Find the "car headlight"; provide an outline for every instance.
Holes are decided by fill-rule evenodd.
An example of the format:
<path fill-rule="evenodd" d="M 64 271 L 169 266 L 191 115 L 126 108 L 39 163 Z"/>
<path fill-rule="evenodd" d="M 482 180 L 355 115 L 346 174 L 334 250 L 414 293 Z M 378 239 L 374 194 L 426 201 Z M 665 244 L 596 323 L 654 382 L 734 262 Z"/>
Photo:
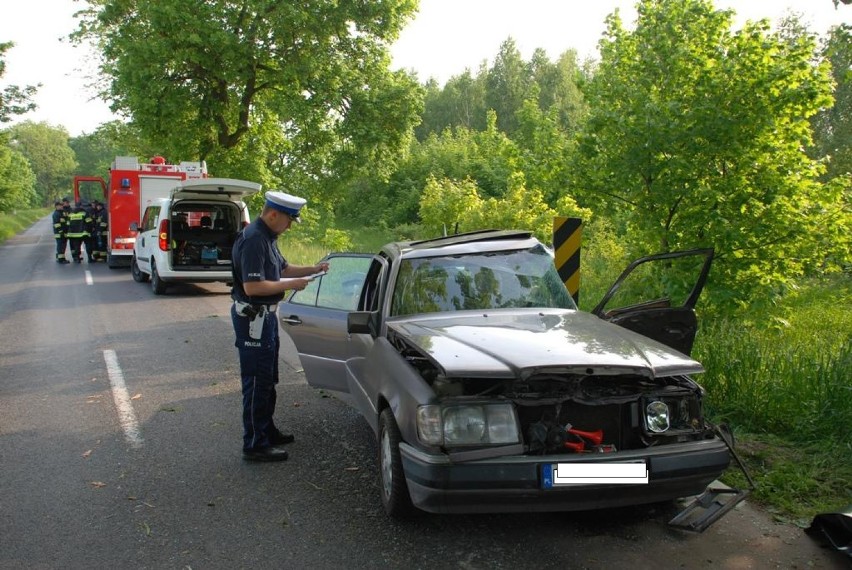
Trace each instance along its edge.
<path fill-rule="evenodd" d="M 669 408 L 664 401 L 657 400 L 647 404 L 646 409 L 646 426 L 649 431 L 656 433 L 662 433 L 668 430 L 670 426 L 670 415 Z"/>
<path fill-rule="evenodd" d="M 438 404 L 419 406 L 417 413 L 417 426 L 420 440 L 429 445 L 463 446 L 478 445 L 505 445 L 520 442 L 517 416 L 511 403 L 488 404 L 472 403 L 438 405 Z"/>

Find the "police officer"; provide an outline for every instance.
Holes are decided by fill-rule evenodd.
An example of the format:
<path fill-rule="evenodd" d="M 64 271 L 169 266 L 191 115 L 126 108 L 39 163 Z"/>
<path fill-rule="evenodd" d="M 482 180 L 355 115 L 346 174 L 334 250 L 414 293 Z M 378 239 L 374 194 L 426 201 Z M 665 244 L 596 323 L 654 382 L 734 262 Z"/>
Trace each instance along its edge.
<path fill-rule="evenodd" d="M 71 263 L 65 258 L 65 253 L 67 242 L 66 231 L 67 233 L 67 221 L 65 212 L 61 201 L 55 201 L 55 209 L 52 215 L 54 233 L 54 237 L 56 241 L 56 263 L 66 264 Z"/>
<path fill-rule="evenodd" d="M 299 222 L 299 213 L 307 200 L 281 192 L 267 192 L 265 205 L 259 218 L 245 228 L 237 238 L 232 251 L 233 304 L 231 310 L 232 321 L 236 337 L 235 345 L 239 353 L 243 402 L 243 459 L 251 461 L 282 461 L 288 458 L 287 450 L 276 446 L 294 441 L 294 435 L 282 433 L 275 425 L 273 418 L 276 401 L 276 385 L 279 379 L 278 368 L 280 342 L 275 311 L 286 290 L 303 290 L 311 280 L 305 277 L 329 269 L 326 262 L 312 266 L 297 266 L 287 263 L 277 247 L 277 237 L 290 228 L 293 221 Z"/>
<path fill-rule="evenodd" d="M 66 234 L 70 242 L 71 254 L 75 263 L 81 263 L 81 246 L 88 237 L 92 220 L 79 202 L 78 202 L 75 207 L 68 216 L 68 227 Z"/>

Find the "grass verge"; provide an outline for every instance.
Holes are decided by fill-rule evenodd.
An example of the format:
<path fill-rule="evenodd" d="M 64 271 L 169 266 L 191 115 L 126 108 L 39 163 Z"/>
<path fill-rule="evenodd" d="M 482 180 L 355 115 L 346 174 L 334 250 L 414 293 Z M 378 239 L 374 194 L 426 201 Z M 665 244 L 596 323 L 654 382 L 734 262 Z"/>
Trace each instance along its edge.
<path fill-rule="evenodd" d="M 19 210 L 14 212 L 0 213 L 0 243 L 4 243 L 9 238 L 23 231 L 35 222 L 48 214 L 51 210 L 44 208 L 39 209 Z"/>
<path fill-rule="evenodd" d="M 852 503 L 852 335 L 852 280 L 843 274 L 830 279 L 808 282 L 776 305 L 770 313 L 749 316 L 750 322 L 731 319 L 702 324 L 694 355 L 708 369 L 700 381 L 707 391 L 707 413 L 713 420 L 729 422 L 737 435 L 738 451 L 758 485 L 752 496 L 780 518 L 805 526 L 816 513 L 836 511 Z M 745 478 L 733 467 L 726 474 L 725 481 L 735 486 L 745 485 Z"/>

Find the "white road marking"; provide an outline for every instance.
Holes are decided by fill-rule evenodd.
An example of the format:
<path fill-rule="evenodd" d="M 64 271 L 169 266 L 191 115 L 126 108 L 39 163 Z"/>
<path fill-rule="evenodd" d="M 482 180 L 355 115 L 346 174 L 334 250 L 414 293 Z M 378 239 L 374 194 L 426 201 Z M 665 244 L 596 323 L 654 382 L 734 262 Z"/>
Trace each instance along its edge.
<path fill-rule="evenodd" d="M 93 278 L 91 273 L 90 270 L 85 270 L 85 281 L 87 285 L 93 285 Z"/>
<path fill-rule="evenodd" d="M 125 434 L 126 439 L 133 448 L 141 448 L 143 441 L 138 422 L 136 418 L 126 386 L 122 371 L 118 363 L 114 350 L 104 350 L 104 357 L 120 422 Z"/>

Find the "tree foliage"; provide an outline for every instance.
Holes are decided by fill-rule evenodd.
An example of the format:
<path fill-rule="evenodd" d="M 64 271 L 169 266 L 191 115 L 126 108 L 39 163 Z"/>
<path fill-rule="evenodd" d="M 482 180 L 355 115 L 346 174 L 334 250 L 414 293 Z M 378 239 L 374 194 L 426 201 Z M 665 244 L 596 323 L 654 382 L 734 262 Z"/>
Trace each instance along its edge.
<path fill-rule="evenodd" d="M 291 2 L 208 0 L 91 0 L 91 8 L 80 13 L 81 21 L 75 39 L 95 41 L 102 55 L 100 67 L 108 82 L 102 96 L 111 102 L 112 109 L 127 116 L 143 135 L 171 157 L 209 159 L 218 175 L 250 174 L 268 183 L 313 182 L 328 175 L 332 168 L 349 171 L 369 164 L 390 165 L 420 112 L 420 95 L 416 83 L 404 73 L 389 71 L 388 47 L 417 7 L 417 0 L 388 0 L 381 2 L 322 0 Z"/>
<path fill-rule="evenodd" d="M 35 190 L 35 176 L 26 158 L 17 150 L 9 146 L 7 133 L 0 133 L 0 174 L 0 212 L 7 212 L 19 209 L 25 209 L 39 204 Z"/>
<path fill-rule="evenodd" d="M 514 40 L 509 38 L 501 45 L 493 65 L 488 71 L 486 77 L 487 90 L 485 96 L 487 108 L 496 112 L 499 129 L 510 136 L 514 133 L 517 127 L 517 120 L 516 113 L 527 98 L 532 82 L 532 74 L 529 67 L 523 60 Z"/>
<path fill-rule="evenodd" d="M 38 86 L 26 86 L 22 87 L 14 85 L 10 85 L 5 87 L 0 93 L 0 123 L 9 122 L 14 115 L 22 115 L 36 108 L 36 104 L 30 100 L 36 93 Z M 5 53 L 15 45 L 11 42 L 0 43 L 0 79 L 5 74 Z"/>
<path fill-rule="evenodd" d="M 445 178 L 440 180 L 430 176 L 420 200 L 419 215 L 423 226 L 431 236 L 493 228 L 529 230 L 546 244 L 552 241 L 553 218 L 558 215 L 578 217 L 588 222 L 592 217 L 592 211 L 579 207 L 570 196 L 563 196 L 554 209 L 545 202 L 539 189 L 528 186 L 521 172 L 513 172 L 506 182 L 507 190 L 498 198 L 492 197 L 482 198 L 475 182 L 469 178 L 459 182 Z"/>
<path fill-rule="evenodd" d="M 440 133 L 449 128 L 460 127 L 471 130 L 484 130 L 486 126 L 486 109 L 485 96 L 486 88 L 484 68 L 474 77 L 468 69 L 460 75 L 450 78 L 442 88 L 433 80 L 429 80 L 424 87 L 424 109 L 421 122 L 414 131 L 418 140 L 423 141 L 432 133 Z"/>
<path fill-rule="evenodd" d="M 501 45 L 492 65 L 482 64 L 475 74 L 468 70 L 449 79 L 443 89 L 432 79 L 425 84 L 423 120 L 416 130 L 417 140 L 424 141 L 431 134 L 438 134 L 446 129 L 460 127 L 481 132 L 488 127 L 488 112 L 496 113 L 498 129 L 509 137 L 514 138 L 522 120 L 520 116 L 527 102 L 533 99 L 543 113 L 554 113 L 560 128 L 573 137 L 585 118 L 587 107 L 582 91 L 586 73 L 578 67 L 575 50 L 567 50 L 554 63 L 549 60 L 543 49 L 536 49 L 529 61 L 523 60 L 514 40 L 510 37 Z"/>
<path fill-rule="evenodd" d="M 10 128 L 11 145 L 26 158 L 36 178 L 35 189 L 39 205 L 49 206 L 58 198 L 70 195 L 72 190 L 72 178 L 77 165 L 74 152 L 69 145 L 69 136 L 64 127 L 56 127 L 43 122 L 26 121 Z"/>
<path fill-rule="evenodd" d="M 469 179 L 473 181 L 482 197 L 499 197 L 505 193 L 510 174 L 517 169 L 518 147 L 496 127 L 496 114 L 490 112 L 487 119 L 487 127 L 483 132 L 460 127 L 431 135 L 422 143 L 412 142 L 409 153 L 398 162 L 396 169 L 386 181 L 367 178 L 359 180 L 349 188 L 347 198 L 341 205 L 347 216 L 365 222 L 380 219 L 389 227 L 402 224 L 418 222 L 419 200 L 430 178 L 459 181 Z"/>
<path fill-rule="evenodd" d="M 611 16 L 601 46 L 601 62 L 588 90 L 591 114 L 581 139 L 579 162 L 574 165 L 579 203 L 604 208 L 613 219 L 620 219 L 636 250 L 669 250 L 711 245 L 717 249 L 716 277 L 741 299 L 758 286 L 782 284 L 803 271 L 809 261 L 824 254 L 818 250 L 814 231 L 831 222 L 827 216 L 836 200 L 817 181 L 821 166 L 803 152 L 811 141 L 808 119 L 831 102 L 827 65 L 815 65 L 815 38 L 805 33 L 792 40 L 771 32 L 767 22 L 747 23 L 740 31 L 731 31 L 731 12 L 714 10 L 709 0 L 640 0 L 635 31 L 625 30 L 617 12 Z"/>
<path fill-rule="evenodd" d="M 852 25 L 845 24 L 831 28 L 822 48 L 822 57 L 830 63 L 834 88 L 834 105 L 821 111 L 813 118 L 814 132 L 814 157 L 827 159 L 827 169 L 824 179 L 829 180 L 838 176 L 852 174 Z"/>
<path fill-rule="evenodd" d="M 84 134 L 70 139 L 69 145 L 74 152 L 78 164 L 74 173 L 84 175 L 105 176 L 117 156 L 134 156 L 146 159 L 162 153 L 161 149 L 156 148 L 152 145 L 146 143 L 142 134 L 132 126 L 117 120 L 99 125 L 92 133 Z"/>

